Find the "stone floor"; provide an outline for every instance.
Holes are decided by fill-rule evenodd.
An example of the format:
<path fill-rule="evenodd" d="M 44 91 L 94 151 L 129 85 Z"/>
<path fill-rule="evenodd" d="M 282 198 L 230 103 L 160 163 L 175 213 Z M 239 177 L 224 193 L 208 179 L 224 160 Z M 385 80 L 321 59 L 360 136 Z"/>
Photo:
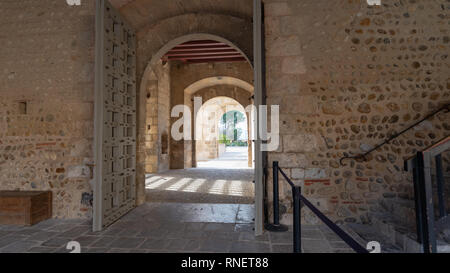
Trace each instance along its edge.
<path fill-rule="evenodd" d="M 163 173 L 147 175 L 146 182 L 146 196 L 147 202 L 166 202 L 189 203 L 215 203 L 238 204 L 252 204 L 254 200 L 253 168 L 248 168 L 247 153 L 247 147 L 229 147 L 227 150 L 220 158 L 208 161 L 198 162 L 198 167 L 196 168 L 177 170 L 171 170 Z"/>
<path fill-rule="evenodd" d="M 253 224 L 254 206 L 246 204 L 208 204 L 164 203 L 146 203 L 128 214 L 102 232 L 92 232 L 90 220 L 48 220 L 31 227 L 24 227 L 0 225 L 0 253 L 67 253 L 66 244 L 71 241 L 78 241 L 82 248 L 81 252 L 88 253 L 110 253 L 119 252 L 136 253 L 187 252 L 212 253 L 216 252 L 223 253 L 287 253 L 292 252 L 292 233 L 265 233 L 261 236 L 255 237 L 253 231 Z M 304 252 L 325 253 L 336 252 L 352 252 L 343 242 L 326 227 L 306 225 L 302 227 L 302 247 Z"/>

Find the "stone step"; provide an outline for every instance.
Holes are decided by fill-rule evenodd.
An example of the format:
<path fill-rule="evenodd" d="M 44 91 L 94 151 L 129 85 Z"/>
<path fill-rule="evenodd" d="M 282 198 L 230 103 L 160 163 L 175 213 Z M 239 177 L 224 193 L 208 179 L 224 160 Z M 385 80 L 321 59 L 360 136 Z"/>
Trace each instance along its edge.
<path fill-rule="evenodd" d="M 374 241 L 379 242 L 381 247 L 381 253 L 399 253 L 403 252 L 401 248 L 391 242 L 390 238 L 387 237 L 380 233 L 378 229 L 374 225 L 352 223 L 348 223 L 343 226 L 345 231 L 353 238 L 359 243 L 363 246 L 366 246 L 368 242 Z"/>
<path fill-rule="evenodd" d="M 414 228 L 410 226 L 405 224 L 404 221 L 400 220 L 392 214 L 388 213 L 369 213 L 370 220 L 372 225 L 376 227 L 378 231 L 386 237 L 390 243 L 396 245 L 406 253 L 421 253 L 422 249 L 421 244 L 418 243 L 416 233 Z"/>
<path fill-rule="evenodd" d="M 384 199 L 380 200 L 379 204 L 383 211 L 394 216 L 397 220 L 403 222 L 404 225 L 415 229 L 416 221 L 415 204 L 414 200 L 410 200 L 406 199 L 397 198 L 395 199 Z"/>
<path fill-rule="evenodd" d="M 417 235 L 414 229 L 406 226 L 393 215 L 378 213 L 372 213 L 370 214 L 372 226 L 376 227 L 379 232 L 388 239 L 388 242 L 395 245 L 401 249 L 406 253 L 423 253 L 423 246 L 417 240 Z M 437 233 L 437 249 L 438 253 L 450 253 L 450 243 L 445 241 L 440 233 Z"/>

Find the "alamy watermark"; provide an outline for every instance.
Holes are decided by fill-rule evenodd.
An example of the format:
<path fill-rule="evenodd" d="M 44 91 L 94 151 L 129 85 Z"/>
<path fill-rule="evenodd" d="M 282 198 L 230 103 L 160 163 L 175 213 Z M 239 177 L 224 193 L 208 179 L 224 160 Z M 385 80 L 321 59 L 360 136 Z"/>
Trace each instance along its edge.
<path fill-rule="evenodd" d="M 171 129 L 171 138 L 176 141 L 205 140 L 209 141 L 214 140 L 219 140 L 216 128 L 210 131 L 200 132 L 198 126 L 192 130 L 192 119 L 197 124 L 207 124 L 214 125 L 214 121 L 224 117 L 226 120 L 235 118 L 231 115 L 226 114 L 236 108 L 230 105 L 225 105 L 225 111 L 221 105 L 213 104 L 203 105 L 201 97 L 194 97 L 194 115 L 188 105 L 178 105 L 174 106 L 171 112 L 171 118 L 180 118 L 174 122 Z M 270 105 L 270 128 L 268 124 L 269 107 L 265 104 L 258 107 L 249 104 L 244 110 L 247 115 L 251 120 L 252 128 L 248 130 L 254 133 L 249 135 L 250 141 L 261 140 L 261 151 L 274 151 L 278 149 L 280 141 L 279 140 L 279 105 Z M 233 139 L 233 135 L 227 135 L 227 139 Z M 205 126 L 212 129 L 215 126 Z M 202 120 L 207 122 L 200 122 Z M 232 132 L 225 132 L 229 134 Z"/>

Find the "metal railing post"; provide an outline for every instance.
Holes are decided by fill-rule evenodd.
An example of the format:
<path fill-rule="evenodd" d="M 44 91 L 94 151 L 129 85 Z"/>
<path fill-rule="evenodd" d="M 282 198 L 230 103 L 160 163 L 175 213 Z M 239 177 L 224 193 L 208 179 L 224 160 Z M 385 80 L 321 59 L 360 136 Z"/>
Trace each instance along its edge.
<path fill-rule="evenodd" d="M 417 241 L 422 244 L 423 242 L 423 227 L 422 218 L 423 220 L 422 213 L 423 212 L 422 205 L 422 195 L 419 178 L 420 174 L 419 170 L 420 166 L 418 164 L 417 156 L 416 156 L 413 161 L 413 165 L 412 169 L 413 175 L 414 193 L 415 199 L 415 205 L 416 223 Z"/>
<path fill-rule="evenodd" d="M 273 216 L 274 220 L 273 221 L 274 225 L 279 225 L 279 178 L 278 174 L 279 174 L 278 166 L 278 162 L 274 160 L 273 165 Z"/>
<path fill-rule="evenodd" d="M 280 224 L 279 213 L 279 170 L 278 161 L 274 161 L 273 164 L 273 224 L 269 223 L 265 225 L 265 228 L 270 231 L 279 232 L 284 232 L 288 230 L 288 227 L 284 225 Z"/>
<path fill-rule="evenodd" d="M 294 202 L 293 207 L 294 205 L 293 214 L 293 239 L 294 239 L 293 243 L 294 253 L 301 253 L 301 204 L 300 206 L 301 198 L 301 188 L 298 186 L 296 186 L 292 188 L 293 200 Z"/>
<path fill-rule="evenodd" d="M 444 180 L 442 162 L 442 158 L 441 154 L 440 154 L 435 157 L 436 169 L 437 192 L 438 198 L 439 215 L 441 218 L 446 216 L 445 204 L 444 193 Z"/>

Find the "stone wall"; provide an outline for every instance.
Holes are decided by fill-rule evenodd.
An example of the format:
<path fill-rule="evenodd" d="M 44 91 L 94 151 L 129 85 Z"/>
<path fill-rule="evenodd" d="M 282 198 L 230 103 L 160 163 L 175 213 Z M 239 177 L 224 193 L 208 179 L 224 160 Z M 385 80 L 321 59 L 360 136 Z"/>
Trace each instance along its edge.
<path fill-rule="evenodd" d="M 168 63 L 163 64 L 161 60 L 153 66 L 152 74 L 147 83 L 146 106 L 146 125 L 145 148 L 145 167 L 146 173 L 155 173 L 165 171 L 169 169 L 169 149 L 163 149 L 162 143 L 164 142 L 163 139 L 170 135 L 169 120 L 170 122 L 170 64 Z"/>
<path fill-rule="evenodd" d="M 370 8 L 365 0 L 340 1 L 318 0 L 265 0 L 265 23 L 267 70 L 267 87 L 268 103 L 280 105 L 280 118 L 281 146 L 277 151 L 269 153 L 269 162 L 277 160 L 295 182 L 302 186 L 304 195 L 336 221 L 355 222 L 367 222 L 367 211 L 377 210 L 377 201 L 382 198 L 412 198 L 412 184 L 410 176 L 402 171 L 404 159 L 449 134 L 450 126 L 448 114 L 441 114 L 424 123 L 370 155 L 367 161 L 346 160 L 343 167 L 338 161 L 343 156 L 363 153 L 393 134 L 412 124 L 450 100 L 450 88 L 448 55 L 449 51 L 449 2 L 445 0 L 430 1 L 426 0 L 405 1 L 395 0 L 382 0 L 382 6 Z M 285 183 L 281 183 L 284 203 L 290 209 L 290 190 Z M 303 214 L 309 222 L 317 221 L 306 208 Z"/>
<path fill-rule="evenodd" d="M 90 185 L 91 171 L 87 165 L 92 162 L 94 79 L 94 46 L 95 34 L 94 1 L 83 1 L 83 5 L 78 7 L 69 7 L 64 0 L 41 0 L 39 1 L 0 1 L 0 62 L 2 66 L 0 73 L 0 190 L 51 190 L 53 194 L 53 216 L 60 218 L 90 217 L 92 210 L 92 190 Z"/>

